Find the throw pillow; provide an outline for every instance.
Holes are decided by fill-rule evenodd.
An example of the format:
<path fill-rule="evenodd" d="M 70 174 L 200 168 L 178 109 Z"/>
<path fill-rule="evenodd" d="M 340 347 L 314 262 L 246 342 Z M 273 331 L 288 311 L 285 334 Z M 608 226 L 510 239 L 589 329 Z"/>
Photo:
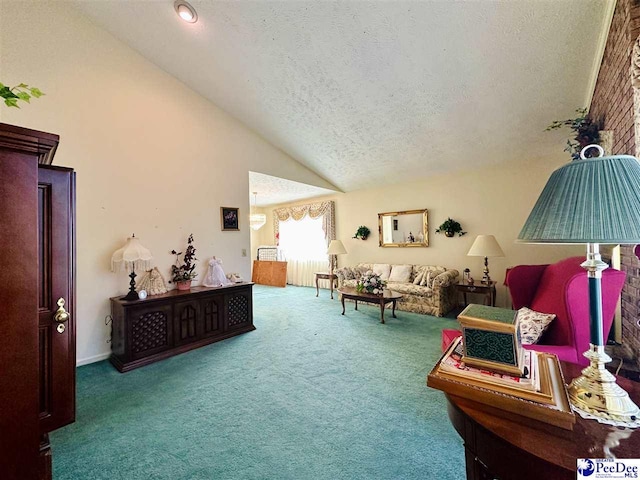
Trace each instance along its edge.
<path fill-rule="evenodd" d="M 413 282 L 414 285 L 420 285 L 421 282 L 423 278 L 425 272 L 424 271 L 420 271 L 416 276 Z"/>
<path fill-rule="evenodd" d="M 348 280 L 357 278 L 356 277 L 356 273 L 355 273 L 353 268 L 347 267 L 346 266 L 343 270 L 343 272 L 344 278 Z"/>
<path fill-rule="evenodd" d="M 429 270 L 425 271 L 422 279 L 420 283 L 421 287 L 422 286 L 432 287 L 432 278 L 433 272 Z"/>
<path fill-rule="evenodd" d="M 359 279 L 366 273 L 370 270 L 370 268 L 362 266 L 358 266 L 354 268 L 354 277 L 355 279 Z"/>
<path fill-rule="evenodd" d="M 388 280 L 390 275 L 391 269 L 391 265 L 389 264 L 374 264 L 372 268 L 373 273 L 375 273 L 379 275 L 382 280 Z"/>
<path fill-rule="evenodd" d="M 409 283 L 411 275 L 412 269 L 412 265 L 392 265 L 391 270 L 388 281 L 390 282 L 405 283 Z"/>
<path fill-rule="evenodd" d="M 539 341 L 543 334 L 556 316 L 555 314 L 548 314 L 537 312 L 526 307 L 522 307 L 517 314 L 519 320 L 520 326 L 519 326 L 522 344 L 526 345 L 535 344 Z"/>

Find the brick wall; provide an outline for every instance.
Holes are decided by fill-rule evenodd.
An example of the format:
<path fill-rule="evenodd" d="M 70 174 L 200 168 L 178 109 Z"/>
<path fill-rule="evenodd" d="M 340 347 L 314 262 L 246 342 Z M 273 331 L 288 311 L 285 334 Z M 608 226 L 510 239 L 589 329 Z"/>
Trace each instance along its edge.
<path fill-rule="evenodd" d="M 618 0 L 612 22 L 590 109 L 590 116 L 600 121 L 604 130 L 613 130 L 613 151 L 606 154 L 626 154 L 635 155 L 633 88 L 631 84 L 631 56 L 634 43 L 640 34 L 640 0 Z M 640 311 L 640 262 L 634 254 L 634 246 L 622 246 L 622 269 L 628 275 L 622 294 L 622 333 L 623 343 L 628 344 L 634 351 L 640 366 L 640 329 L 636 325 Z"/>
<path fill-rule="evenodd" d="M 631 0 L 618 0 L 609 34 L 593 97 L 589 111 L 591 118 L 599 120 L 604 130 L 610 130 L 614 131 L 613 151 L 606 154 L 635 154 L 634 122 L 633 113 L 633 91 L 630 74 L 631 58 L 633 43 L 636 37 L 632 37 L 630 26 L 631 22 Z"/>

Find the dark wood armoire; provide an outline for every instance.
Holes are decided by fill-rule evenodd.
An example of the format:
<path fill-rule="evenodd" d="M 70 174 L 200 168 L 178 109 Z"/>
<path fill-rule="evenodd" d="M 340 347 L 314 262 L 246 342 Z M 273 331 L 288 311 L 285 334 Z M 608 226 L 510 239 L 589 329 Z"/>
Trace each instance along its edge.
<path fill-rule="evenodd" d="M 48 438 L 48 432 L 74 421 L 75 412 L 75 174 L 70 168 L 50 166 L 60 138 L 56 135 L 0 123 L 0 330 L 3 334 L 0 340 L 0 470 L 3 480 L 51 479 L 51 453 Z"/>

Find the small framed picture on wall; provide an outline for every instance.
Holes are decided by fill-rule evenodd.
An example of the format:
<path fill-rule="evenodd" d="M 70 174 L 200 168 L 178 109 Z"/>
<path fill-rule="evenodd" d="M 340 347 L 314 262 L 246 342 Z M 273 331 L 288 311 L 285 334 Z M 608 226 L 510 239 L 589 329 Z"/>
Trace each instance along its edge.
<path fill-rule="evenodd" d="M 221 207 L 221 227 L 222 231 L 239 231 L 238 214 L 239 209 L 231 207 Z"/>

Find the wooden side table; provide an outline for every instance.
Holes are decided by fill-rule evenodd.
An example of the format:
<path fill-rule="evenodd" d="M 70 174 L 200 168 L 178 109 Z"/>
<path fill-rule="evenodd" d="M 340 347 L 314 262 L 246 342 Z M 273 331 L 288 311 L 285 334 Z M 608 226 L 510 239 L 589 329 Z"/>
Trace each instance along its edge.
<path fill-rule="evenodd" d="M 496 300 L 496 289 L 495 284 L 497 283 L 491 280 L 490 284 L 477 283 L 472 285 L 464 283 L 460 283 L 456 285 L 457 292 L 463 294 L 464 304 L 465 308 L 468 304 L 467 295 L 469 293 L 481 294 L 485 296 L 484 304 L 490 306 L 495 306 Z"/>
<path fill-rule="evenodd" d="M 549 479 L 560 480 L 573 480 L 577 477 L 577 458 L 637 458 L 640 447 L 640 429 L 622 428 L 601 424 L 594 420 L 585 420 L 577 414 L 573 431 L 562 430 L 547 424 L 504 416 L 499 412 L 489 412 L 486 407 L 471 400 L 446 394 L 448 405 L 448 415 L 455 429 L 464 440 L 467 480 L 479 480 L 491 478 L 529 480 Z M 618 377 L 618 382 L 630 395 L 635 402 L 640 401 L 640 384 Z M 560 362 L 566 382 L 580 374 L 581 366 Z"/>
<path fill-rule="evenodd" d="M 315 281 L 317 293 L 315 294 L 317 298 L 319 294 L 319 279 L 330 280 L 330 285 L 331 299 L 333 299 L 334 282 L 337 289 L 337 280 L 338 278 L 336 274 L 332 274 L 327 272 L 315 272 Z"/>

